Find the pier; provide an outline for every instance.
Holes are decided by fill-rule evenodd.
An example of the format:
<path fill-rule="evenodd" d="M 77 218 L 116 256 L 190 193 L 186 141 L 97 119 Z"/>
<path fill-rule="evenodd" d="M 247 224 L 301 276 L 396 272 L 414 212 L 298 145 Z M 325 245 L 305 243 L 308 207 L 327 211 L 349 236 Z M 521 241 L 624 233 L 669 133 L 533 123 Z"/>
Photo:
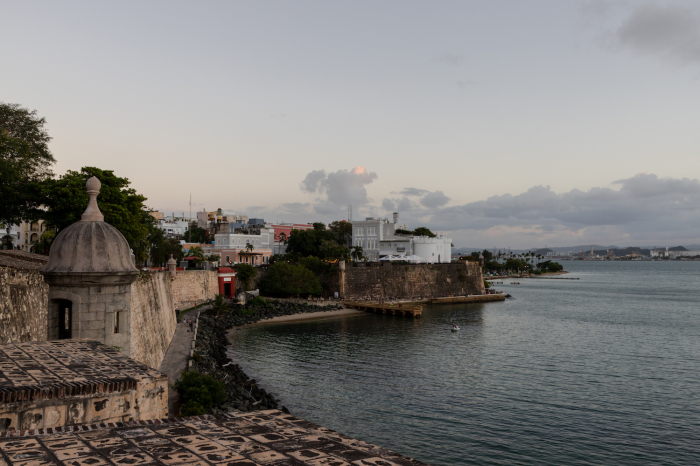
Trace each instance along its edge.
<path fill-rule="evenodd" d="M 458 304 L 496 302 L 505 300 L 505 294 L 487 294 L 485 295 L 457 296 L 433 298 L 411 301 L 404 301 L 392 303 L 383 303 L 368 301 L 344 301 L 344 306 L 369 312 L 404 316 L 417 318 L 422 317 L 423 307 L 424 304 Z"/>
<path fill-rule="evenodd" d="M 354 301 L 344 301 L 345 306 L 369 312 L 385 314 L 399 315 L 407 317 L 420 318 L 423 310 L 422 305 L 411 303 L 396 303 L 392 304 Z"/>

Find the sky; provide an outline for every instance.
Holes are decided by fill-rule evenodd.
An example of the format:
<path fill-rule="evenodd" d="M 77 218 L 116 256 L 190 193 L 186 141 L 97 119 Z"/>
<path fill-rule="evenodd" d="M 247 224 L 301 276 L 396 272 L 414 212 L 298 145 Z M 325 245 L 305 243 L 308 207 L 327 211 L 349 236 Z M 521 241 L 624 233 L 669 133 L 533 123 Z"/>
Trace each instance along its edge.
<path fill-rule="evenodd" d="M 0 0 L 0 44 L 0 101 L 22 104 L 46 118 L 57 175 L 92 165 L 129 179 L 151 208 L 167 212 L 188 212 L 191 194 L 193 211 L 218 209 L 275 221 L 313 222 L 347 219 L 347 204 L 352 204 L 353 218 L 390 217 L 395 210 L 409 227 L 425 226 L 452 236 L 455 247 L 532 247 L 598 244 L 675 246 L 700 241 L 700 1 L 591 0 L 376 1 L 21 2 Z"/>

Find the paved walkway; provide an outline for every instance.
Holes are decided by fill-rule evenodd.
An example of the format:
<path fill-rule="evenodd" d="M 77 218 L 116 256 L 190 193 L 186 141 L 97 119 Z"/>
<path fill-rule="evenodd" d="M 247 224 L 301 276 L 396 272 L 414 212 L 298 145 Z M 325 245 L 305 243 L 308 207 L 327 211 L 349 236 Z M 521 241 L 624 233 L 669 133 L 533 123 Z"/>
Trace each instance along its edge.
<path fill-rule="evenodd" d="M 174 383 L 179 379 L 181 373 L 187 366 L 190 354 L 191 344 L 194 334 L 188 331 L 188 326 L 186 322 L 189 319 L 195 319 L 200 312 L 209 309 L 211 306 L 204 306 L 200 308 L 194 309 L 183 315 L 181 320 L 177 325 L 175 333 L 164 358 L 158 370 L 168 376 L 168 409 L 170 417 L 179 416 L 179 401 L 176 392 L 173 387 Z"/>

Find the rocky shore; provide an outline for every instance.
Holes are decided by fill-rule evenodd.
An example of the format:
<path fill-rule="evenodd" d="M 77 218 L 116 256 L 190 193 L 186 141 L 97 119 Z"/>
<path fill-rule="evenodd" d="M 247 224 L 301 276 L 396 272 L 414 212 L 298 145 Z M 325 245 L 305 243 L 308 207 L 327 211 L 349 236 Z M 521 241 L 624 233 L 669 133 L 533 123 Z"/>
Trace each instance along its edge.
<path fill-rule="evenodd" d="M 232 411 L 252 411 L 278 409 L 288 413 L 287 408 L 278 406 L 278 400 L 257 385 L 256 381 L 248 377 L 238 365 L 233 363 L 225 353 L 229 343 L 226 334 L 227 330 L 271 318 L 306 313 L 311 313 L 344 308 L 340 305 L 326 305 L 322 306 L 304 303 L 297 303 L 256 299 L 247 305 L 230 304 L 225 311 L 217 315 L 202 313 L 199 318 L 198 330 L 192 367 L 188 370 L 212 376 L 225 384 L 227 399 L 222 405 L 214 407 L 211 414 L 221 414 Z"/>

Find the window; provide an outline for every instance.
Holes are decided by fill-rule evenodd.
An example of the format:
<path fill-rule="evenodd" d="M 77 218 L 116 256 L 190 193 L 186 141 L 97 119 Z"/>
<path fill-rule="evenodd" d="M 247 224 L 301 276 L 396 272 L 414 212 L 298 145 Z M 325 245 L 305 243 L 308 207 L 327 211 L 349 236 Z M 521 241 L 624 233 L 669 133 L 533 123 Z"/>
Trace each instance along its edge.
<path fill-rule="evenodd" d="M 226 262 L 227 264 L 230 263 L 230 257 L 228 254 L 226 257 Z"/>

